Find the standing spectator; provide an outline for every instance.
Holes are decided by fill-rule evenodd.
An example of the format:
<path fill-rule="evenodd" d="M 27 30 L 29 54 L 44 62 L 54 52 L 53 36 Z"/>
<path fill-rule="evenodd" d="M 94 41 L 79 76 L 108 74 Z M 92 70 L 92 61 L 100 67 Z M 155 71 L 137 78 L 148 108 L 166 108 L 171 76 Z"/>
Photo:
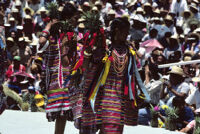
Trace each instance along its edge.
<path fill-rule="evenodd" d="M 188 10 L 188 8 L 187 1 L 185 0 L 172 0 L 172 2 L 171 6 L 170 11 L 176 14 L 177 17 L 179 17 L 182 12 L 186 10 Z"/>

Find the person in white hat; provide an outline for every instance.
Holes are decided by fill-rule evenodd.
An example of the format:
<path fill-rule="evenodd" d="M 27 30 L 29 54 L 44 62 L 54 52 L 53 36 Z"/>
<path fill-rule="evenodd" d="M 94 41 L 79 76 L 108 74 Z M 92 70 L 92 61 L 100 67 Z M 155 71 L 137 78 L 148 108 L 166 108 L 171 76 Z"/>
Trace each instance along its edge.
<path fill-rule="evenodd" d="M 199 43 L 200 37 L 199 35 L 193 32 L 193 33 L 188 34 L 187 38 L 185 39 L 187 39 L 185 43 L 185 50 L 187 50 L 191 51 L 195 54 L 196 54 L 200 51 L 199 47 Z"/>
<path fill-rule="evenodd" d="M 189 6 L 190 7 L 190 11 L 193 13 L 195 18 L 200 19 L 200 15 L 199 10 L 196 4 L 192 2 Z"/>
<path fill-rule="evenodd" d="M 34 17 L 35 28 L 36 29 L 34 29 L 36 33 L 42 31 L 40 30 L 44 29 L 47 24 L 50 20 L 50 19 L 47 14 L 48 12 L 48 11 L 45 7 L 41 7 L 37 12 L 38 16 L 37 14 L 35 18 Z"/>
<path fill-rule="evenodd" d="M 8 62 L 10 65 L 14 55 L 13 54 L 15 48 L 16 50 L 15 42 L 14 44 L 14 39 L 12 37 L 8 37 L 6 40 L 6 44 L 7 54 Z M 13 48 L 14 48 L 14 49 L 13 50 Z"/>
<path fill-rule="evenodd" d="M 32 16 L 28 15 L 26 15 L 23 20 L 24 20 L 23 30 L 25 35 L 25 36 L 29 37 L 30 40 L 32 40 L 32 35 L 34 30 L 34 26 L 32 18 Z"/>
<path fill-rule="evenodd" d="M 16 26 L 16 21 L 14 17 L 10 17 L 12 18 L 9 18 L 9 22 L 10 26 L 9 32 L 14 31 L 16 32 L 17 31 Z"/>
<path fill-rule="evenodd" d="M 144 5 L 145 18 L 149 20 L 149 19 L 153 17 L 153 10 L 152 5 L 148 2 L 147 1 Z"/>
<path fill-rule="evenodd" d="M 171 71 L 167 72 L 170 74 L 169 81 L 165 81 L 164 84 L 166 88 L 163 88 L 161 91 L 161 100 L 162 98 L 161 104 L 163 100 L 168 106 L 172 106 L 172 101 L 175 96 L 182 97 L 187 97 L 188 94 L 190 89 L 189 85 L 185 82 L 184 81 L 184 77 L 185 75 L 183 69 L 179 67 L 175 66 L 174 65 L 171 69 Z M 167 94 L 168 96 L 169 94 L 169 98 L 165 98 Z"/>
<path fill-rule="evenodd" d="M 167 40 L 168 40 L 168 46 L 165 48 L 164 53 L 165 57 L 168 59 L 172 58 L 171 56 L 173 55 L 174 58 L 174 55 L 176 55 L 176 59 L 173 58 L 173 61 L 176 60 L 174 61 L 179 61 L 181 57 L 181 51 L 182 53 L 181 47 L 179 43 L 179 39 L 177 34 L 173 34 L 175 35 L 171 35 Z"/>

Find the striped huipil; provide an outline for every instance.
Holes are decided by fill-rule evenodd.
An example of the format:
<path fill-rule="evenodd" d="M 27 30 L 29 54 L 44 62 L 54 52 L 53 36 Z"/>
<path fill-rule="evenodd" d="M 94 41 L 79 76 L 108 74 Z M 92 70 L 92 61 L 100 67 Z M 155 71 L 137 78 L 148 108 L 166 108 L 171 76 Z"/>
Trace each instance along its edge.
<path fill-rule="evenodd" d="M 133 107 L 133 101 L 130 100 L 128 95 L 124 95 L 124 87 L 126 75 L 127 68 L 121 73 L 120 74 L 115 72 L 113 62 L 111 62 L 111 64 L 109 72 L 104 86 L 100 88 L 96 98 L 95 107 L 95 111 L 96 113 L 93 112 L 89 101 L 83 106 L 83 114 L 81 120 L 81 124 L 82 128 L 80 129 L 89 129 L 92 131 L 88 131 L 88 134 L 91 132 L 92 133 L 100 128 L 102 124 L 113 124 L 121 126 L 122 125 L 130 125 L 132 126 L 137 125 L 138 111 L 137 107 Z M 89 77 L 86 77 L 86 81 L 84 87 L 86 91 L 90 90 L 92 82 L 95 77 L 98 77 L 97 73 L 98 69 L 98 67 L 94 67 L 87 73 Z"/>
<path fill-rule="evenodd" d="M 53 121 L 59 117 L 62 116 L 67 116 L 68 120 L 72 120 L 71 108 L 71 104 L 69 98 L 69 92 L 67 87 L 63 87 L 64 80 L 70 75 L 70 68 L 66 68 L 62 67 L 61 62 L 61 48 L 59 44 L 50 44 L 47 49 L 46 54 L 46 73 L 47 77 L 46 79 L 47 89 L 47 93 L 48 101 L 46 107 L 47 118 L 49 121 Z"/>

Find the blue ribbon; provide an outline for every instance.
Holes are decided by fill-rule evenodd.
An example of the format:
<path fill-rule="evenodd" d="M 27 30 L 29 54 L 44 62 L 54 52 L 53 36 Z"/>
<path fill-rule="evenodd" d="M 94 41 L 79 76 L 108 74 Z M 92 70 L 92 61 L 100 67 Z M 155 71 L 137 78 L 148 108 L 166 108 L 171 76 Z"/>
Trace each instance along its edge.
<path fill-rule="evenodd" d="M 131 77 L 132 78 L 131 72 L 132 62 L 132 57 L 131 55 L 129 59 L 128 72 L 128 81 L 129 87 L 128 85 L 129 93 L 130 100 L 134 100 L 134 97 L 132 91 L 131 79 L 132 81 Z"/>
<path fill-rule="evenodd" d="M 135 74 L 138 84 L 142 91 L 145 96 L 146 100 L 149 101 L 151 100 L 149 95 L 145 87 L 146 86 L 144 86 L 139 73 L 137 67 L 135 58 L 135 56 L 133 61 L 134 61 Z"/>
<path fill-rule="evenodd" d="M 5 48 L 5 46 L 1 37 L 0 38 L 0 45 L 1 49 Z"/>

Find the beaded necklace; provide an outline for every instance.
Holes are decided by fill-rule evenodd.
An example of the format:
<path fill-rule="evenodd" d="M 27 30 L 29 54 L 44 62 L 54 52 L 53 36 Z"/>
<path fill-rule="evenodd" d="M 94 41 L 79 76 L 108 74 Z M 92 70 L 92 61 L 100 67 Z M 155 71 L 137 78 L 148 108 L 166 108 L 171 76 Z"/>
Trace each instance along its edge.
<path fill-rule="evenodd" d="M 127 64 L 128 58 L 127 54 L 127 50 L 126 48 L 124 53 L 123 51 L 124 49 L 119 50 L 117 51 L 116 49 L 113 49 L 112 55 L 113 59 L 114 70 L 119 76 L 120 74 L 123 75 L 121 74 L 125 69 Z M 121 54 L 120 55 L 118 51 L 120 51 L 123 53 Z"/>

